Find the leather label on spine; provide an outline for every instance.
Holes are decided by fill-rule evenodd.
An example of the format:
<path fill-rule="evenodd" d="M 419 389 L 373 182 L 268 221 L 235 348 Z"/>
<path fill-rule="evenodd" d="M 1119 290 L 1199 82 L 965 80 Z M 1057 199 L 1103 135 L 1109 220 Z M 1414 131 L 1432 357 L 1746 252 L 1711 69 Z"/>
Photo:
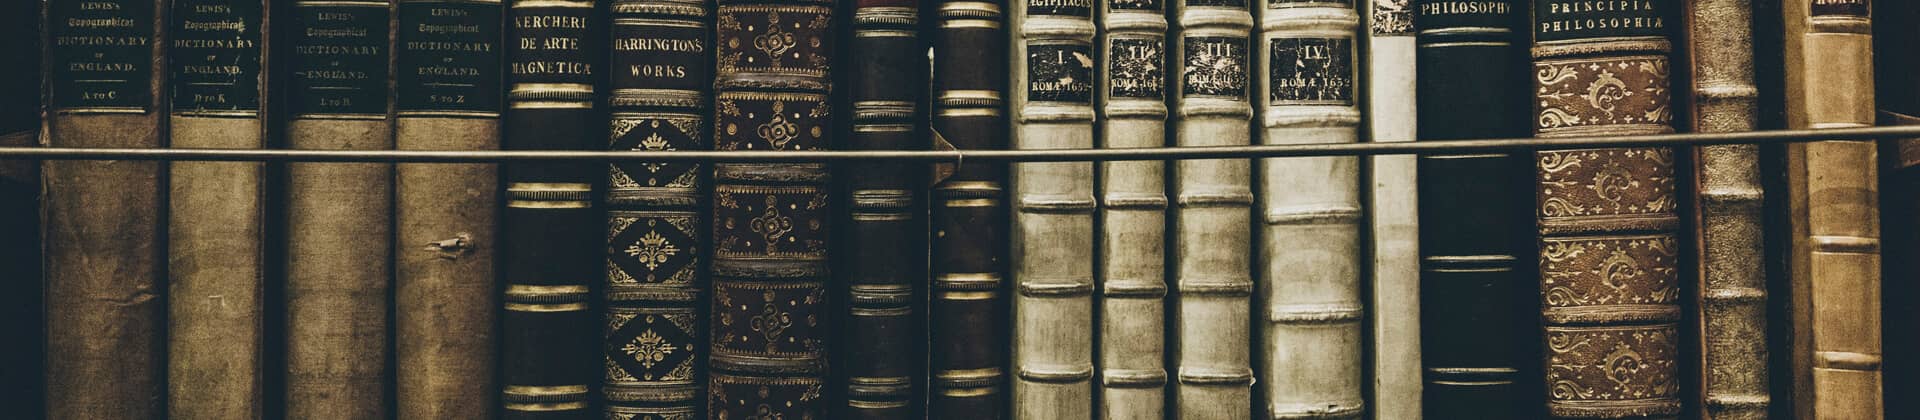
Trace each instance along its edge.
<path fill-rule="evenodd" d="M 1870 0 L 1805 0 L 1810 2 L 1810 15 L 1816 17 L 1834 16 L 1868 17 L 1870 12 Z"/>
<path fill-rule="evenodd" d="M 656 19 L 617 20 L 613 26 L 611 47 L 614 72 L 611 77 L 614 89 L 635 88 L 683 90 L 692 92 L 704 91 L 712 82 L 709 68 L 713 60 L 708 56 L 707 31 L 694 17 L 685 22 Z"/>
<path fill-rule="evenodd" d="M 396 104 L 400 111 L 453 111 L 498 112 L 501 104 L 501 5 L 496 3 L 441 0 L 402 2 L 398 7 L 400 25 Z"/>
<path fill-rule="evenodd" d="M 1111 64 L 1109 86 L 1109 96 L 1116 97 L 1158 99 L 1162 98 L 1164 81 L 1162 42 L 1159 38 L 1131 38 L 1115 37 L 1110 39 L 1109 59 Z"/>
<path fill-rule="evenodd" d="M 173 7 L 173 21 L 169 49 L 173 113 L 192 114 L 204 111 L 257 111 L 259 107 L 259 82 L 260 78 L 262 5 L 260 1 L 176 0 Z"/>
<path fill-rule="evenodd" d="M 1271 42 L 1268 85 L 1271 105 L 1353 105 L 1354 77 L 1352 38 L 1273 38 Z"/>
<path fill-rule="evenodd" d="M 1670 7 L 1670 0 L 1538 0 L 1534 4 L 1535 40 L 1544 42 L 1584 38 L 1665 36 L 1664 16 L 1668 16 L 1663 8 Z"/>
<path fill-rule="evenodd" d="M 1413 15 L 1409 0 L 1371 0 L 1372 4 L 1369 23 L 1372 34 L 1386 36 L 1405 36 L 1414 34 Z"/>
<path fill-rule="evenodd" d="M 1160 11 L 1162 7 L 1160 0 L 1108 0 L 1108 10 L 1113 11 L 1141 10 L 1154 11 Z"/>
<path fill-rule="evenodd" d="M 615 211 L 610 214 L 608 240 L 610 250 L 607 273 L 612 292 L 618 293 L 646 286 L 660 286 L 682 288 L 692 288 L 697 269 L 701 262 L 701 254 L 695 228 L 697 221 L 692 212 L 639 212 Z"/>
<path fill-rule="evenodd" d="M 1638 56 L 1561 60 L 1542 60 L 1534 65 L 1538 113 L 1535 130 L 1541 131 L 1598 125 L 1631 124 L 1671 125 L 1668 59 L 1661 55 Z"/>
<path fill-rule="evenodd" d="M 701 128 L 701 116 L 689 114 L 642 114 L 616 114 L 612 121 L 610 135 L 612 141 L 608 150 L 657 151 L 707 149 L 697 134 Z M 690 196 L 691 190 L 697 186 L 700 165 L 690 162 L 652 162 L 616 161 L 611 164 L 609 190 L 614 192 L 664 188 L 684 190 Z"/>
<path fill-rule="evenodd" d="M 1418 25 L 1421 30 L 1429 31 L 1452 28 L 1494 28 L 1506 30 L 1495 36 L 1502 40 L 1511 39 L 1511 30 L 1519 24 L 1514 13 L 1526 11 L 1514 8 L 1514 0 L 1430 0 L 1417 2 Z M 1446 34 L 1450 37 L 1467 36 L 1471 34 Z"/>
<path fill-rule="evenodd" d="M 385 2 L 329 2 L 297 3 L 292 24 L 296 29 L 291 39 L 293 53 L 288 60 L 291 71 L 290 111 L 293 115 L 340 114 L 385 115 L 387 108 L 389 41 L 389 9 Z"/>
<path fill-rule="evenodd" d="M 53 109 L 71 112 L 103 111 L 108 112 L 150 111 L 155 17 L 154 2 L 145 0 L 48 1 L 49 51 Z"/>
<path fill-rule="evenodd" d="M 716 100 L 716 139 L 725 139 L 717 147 L 721 150 L 819 150 L 827 147 L 828 121 L 830 106 L 825 95 L 808 93 L 724 92 Z"/>
<path fill-rule="evenodd" d="M 1089 46 L 1078 44 L 1047 44 L 1035 43 L 1029 45 L 1027 53 L 1028 101 L 1051 101 L 1077 103 L 1090 103 L 1094 62 Z"/>
<path fill-rule="evenodd" d="M 1184 44 L 1185 59 L 1182 82 L 1182 92 L 1186 95 L 1220 96 L 1241 99 L 1245 98 L 1248 82 L 1248 40 L 1241 37 L 1185 37 Z"/>
<path fill-rule="evenodd" d="M 731 5 L 722 6 L 716 26 L 720 44 L 717 51 L 720 75 L 733 75 L 741 73 L 767 73 L 825 78 L 830 65 L 829 32 L 831 10 L 825 7 L 809 5 Z M 802 86 L 823 90 L 825 86 Z"/>
<path fill-rule="evenodd" d="M 1051 15 L 1058 16 L 1083 17 L 1091 17 L 1092 0 L 1026 0 L 1027 14 L 1031 16 Z"/>

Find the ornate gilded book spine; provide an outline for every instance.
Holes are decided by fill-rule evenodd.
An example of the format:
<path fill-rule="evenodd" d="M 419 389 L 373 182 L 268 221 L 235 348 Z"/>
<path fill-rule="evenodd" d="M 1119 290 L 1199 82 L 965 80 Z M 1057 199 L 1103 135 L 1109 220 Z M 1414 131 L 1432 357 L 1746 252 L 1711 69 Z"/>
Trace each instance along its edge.
<path fill-rule="evenodd" d="M 604 377 L 608 419 L 694 418 L 701 408 L 699 383 L 706 371 L 707 345 L 699 297 L 707 287 L 705 229 L 702 209 L 707 166 L 694 163 L 614 162 L 607 169 L 606 255 Z M 616 0 L 611 6 L 610 119 L 609 150 L 711 150 L 708 116 L 713 61 L 711 40 L 711 2 L 703 0 Z"/>
<path fill-rule="evenodd" d="M 286 175 L 286 396 L 286 416 L 296 418 L 381 418 L 386 416 L 389 290 L 392 271 L 392 165 L 383 163 L 288 163 Z M 353 150 L 385 150 L 394 147 L 390 110 L 391 4 L 387 1 L 302 1 L 293 3 L 287 41 L 287 104 L 286 146 L 293 149 Z"/>
<path fill-rule="evenodd" d="M 42 164 L 45 309 L 47 324 L 46 406 L 48 418 L 163 418 L 164 349 L 163 254 L 161 209 L 166 205 L 162 164 L 155 162 L 109 161 L 47 161 Z M 44 133 L 48 147 L 163 147 L 162 120 L 166 113 L 164 56 L 167 0 L 67 0 L 46 2 L 46 57 L 49 76 Z"/>
<path fill-rule="evenodd" d="M 244 162 L 172 162 L 169 171 L 168 253 L 169 263 L 168 413 L 173 418 L 260 418 L 263 414 L 263 306 L 265 245 L 264 164 Z M 172 4 L 170 34 L 170 147 L 263 149 L 267 132 L 262 110 L 267 1 L 257 0 L 177 0 Z"/>
<path fill-rule="evenodd" d="M 827 349 L 833 321 L 827 297 L 831 208 L 828 190 L 829 168 L 822 163 L 716 164 L 712 229 L 714 253 L 708 410 L 711 418 L 781 417 L 786 418 L 826 418 L 835 407 L 823 399 Z M 828 94 L 832 87 L 829 69 L 835 50 L 832 20 L 834 0 L 797 0 L 772 3 L 756 0 L 720 0 L 717 12 L 714 138 L 717 150 L 764 151 L 822 150 L 832 148 L 833 116 Z"/>
<path fill-rule="evenodd" d="M 1164 161 L 1116 161 L 1100 163 L 1100 241 L 1096 282 L 1101 293 L 1098 383 L 1098 417 L 1109 419 L 1163 419 L 1168 378 L 1165 366 L 1166 229 L 1167 205 Z M 1165 40 L 1167 24 L 1163 0 L 1097 0 L 1101 8 L 1099 42 L 1102 48 L 1100 76 L 1101 148 L 1163 147 L 1167 141 L 1166 67 Z"/>
<path fill-rule="evenodd" d="M 1870 141 L 1834 140 L 1788 145 L 1787 156 L 1788 197 L 1791 234 L 1790 282 L 1791 343 L 1793 411 L 1798 418 L 1882 419 L 1879 214 L 1876 145 Z M 1782 7 L 1785 26 L 1784 47 L 1788 128 L 1803 129 L 1870 127 L 1875 119 L 1869 2 L 1865 0 L 1788 0 Z"/>
<path fill-rule="evenodd" d="M 1364 410 L 1361 278 L 1361 191 L 1357 156 L 1268 159 L 1261 161 L 1261 256 L 1256 271 L 1261 297 L 1259 354 L 1267 406 L 1261 412 L 1275 418 L 1360 418 Z M 1361 114 L 1356 99 L 1356 42 L 1359 18 L 1352 1 L 1267 0 L 1260 2 L 1261 32 L 1255 53 L 1261 144 L 1317 144 L 1357 142 Z"/>
<path fill-rule="evenodd" d="M 1533 235 L 1527 221 L 1533 189 L 1530 157 L 1517 154 L 1425 155 L 1418 158 L 1419 248 L 1421 257 L 1420 318 L 1423 417 L 1431 419 L 1479 418 L 1500 420 L 1537 418 L 1542 402 L 1534 385 L 1536 358 L 1530 349 L 1538 346 L 1538 310 L 1528 302 L 1537 300 L 1532 273 Z M 1421 140 L 1445 140 L 1524 137 L 1531 134 L 1529 86 L 1516 83 L 1530 74 L 1521 32 L 1526 26 L 1526 3 L 1509 0 L 1470 3 L 1450 0 L 1416 0 L 1417 129 Z"/>
<path fill-rule="evenodd" d="M 1550 418 L 1670 418 L 1681 413 L 1678 346 L 1680 342 L 1679 257 L 1684 237 L 1677 229 L 1675 151 L 1661 147 L 1540 151 L 1535 153 L 1541 316 L 1544 334 L 1543 377 Z M 1616 2 L 1606 6 L 1578 0 L 1544 0 L 1534 3 L 1533 38 L 1536 137 L 1656 134 L 1672 132 L 1668 23 L 1675 4 L 1667 0 Z"/>
<path fill-rule="evenodd" d="M 1697 238 L 1699 331 L 1701 346 L 1697 366 L 1701 386 L 1697 401 L 1706 419 L 1766 419 L 1770 404 L 1767 330 L 1767 292 L 1761 176 L 1758 145 L 1715 145 L 1693 149 Z M 1685 15 L 1690 81 L 1691 132 L 1750 132 L 1756 127 L 1758 90 L 1755 86 L 1751 27 L 1753 11 L 1749 0 L 1705 0 L 1686 3 Z"/>
<path fill-rule="evenodd" d="M 919 289 L 927 284 L 927 227 L 921 215 L 920 190 L 925 189 L 925 167 L 902 162 L 864 162 L 846 166 L 845 230 L 848 248 L 843 259 L 847 284 L 845 321 L 844 388 L 845 404 L 833 418 L 864 419 L 922 419 L 923 347 L 926 341 L 924 325 L 920 321 Z M 919 34 L 920 0 L 856 0 L 853 15 L 851 60 L 858 63 L 851 78 L 852 134 L 845 144 L 853 150 L 925 150 L 926 117 L 920 105 L 927 89 L 926 47 Z"/>
<path fill-rule="evenodd" d="M 600 334 L 590 302 L 592 287 L 602 278 L 605 265 L 603 213 L 595 204 L 595 187 L 605 176 L 601 166 L 566 162 L 522 162 L 503 165 L 506 201 L 500 233 L 501 280 L 505 282 L 501 364 L 503 419 L 585 418 L 592 415 L 589 387 L 600 382 Z M 599 106 L 607 56 L 604 0 L 512 0 L 507 3 L 506 102 L 503 118 L 503 148 L 513 150 L 602 150 L 608 121 Z"/>
<path fill-rule="evenodd" d="M 929 311 L 931 387 L 927 413 L 931 419 L 997 420 L 1006 416 L 1008 325 L 1006 290 L 1007 250 L 1006 165 L 987 161 L 961 165 L 935 186 L 931 206 L 933 288 Z M 1005 101 L 1008 77 L 1007 34 L 1003 11 L 1006 1 L 944 0 L 939 3 L 938 28 L 934 33 L 934 73 L 933 130 L 959 150 L 998 150 L 1007 148 L 1008 128 Z"/>
<path fill-rule="evenodd" d="M 1252 407 L 1251 330 L 1249 322 L 1253 294 L 1252 161 L 1243 159 L 1179 160 L 1173 164 L 1173 276 L 1177 291 L 1173 300 L 1174 362 L 1177 377 L 1173 397 L 1177 417 L 1208 419 L 1240 418 L 1255 412 Z M 1174 142 L 1181 147 L 1251 145 L 1254 110 L 1248 100 L 1252 17 L 1246 0 L 1189 0 L 1175 2 L 1175 33 L 1172 51 L 1174 102 L 1178 112 Z"/>
<path fill-rule="evenodd" d="M 1416 169 L 1418 160 L 1414 155 L 1380 155 L 1371 157 L 1366 171 L 1369 199 L 1367 218 L 1371 232 L 1369 272 L 1372 283 L 1367 302 L 1373 309 L 1369 334 L 1371 374 L 1369 384 L 1375 403 L 1373 419 L 1421 420 L 1421 379 L 1418 222 Z M 1413 0 L 1366 0 L 1367 12 L 1360 14 L 1366 23 L 1364 71 L 1368 140 L 1374 142 L 1415 141 L 1417 125 L 1416 47 Z"/>
<path fill-rule="evenodd" d="M 398 418 L 490 418 L 496 415 L 496 309 L 498 305 L 495 272 L 498 171 L 494 164 L 411 164 L 398 164 L 395 173 L 395 314 L 396 406 Z M 502 3 L 498 0 L 400 0 L 397 7 L 395 148 L 402 150 L 497 150 L 500 146 L 500 117 L 502 102 Z"/>
<path fill-rule="evenodd" d="M 1012 393 L 1014 419 L 1089 419 L 1093 412 L 1093 309 L 1094 229 L 1093 164 L 1086 161 L 1013 164 L 1012 179 L 1016 198 L 1011 232 L 1013 276 L 1017 291 L 1013 305 L 1013 360 L 1017 368 Z M 1014 32 L 1010 52 L 1013 99 L 1011 103 L 1013 146 L 1020 149 L 1093 148 L 1095 54 L 1093 48 L 1092 0 L 1028 0 L 1013 7 L 1011 23 Z"/>

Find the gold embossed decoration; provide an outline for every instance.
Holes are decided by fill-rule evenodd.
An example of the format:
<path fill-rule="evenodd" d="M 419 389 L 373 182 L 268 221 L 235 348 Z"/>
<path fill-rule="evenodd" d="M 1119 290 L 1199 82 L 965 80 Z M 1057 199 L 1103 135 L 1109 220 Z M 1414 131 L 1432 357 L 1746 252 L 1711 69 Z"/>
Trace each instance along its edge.
<path fill-rule="evenodd" d="M 1536 129 L 1543 131 L 1602 125 L 1642 124 L 1667 126 L 1671 124 L 1668 60 L 1662 56 L 1636 56 L 1591 59 L 1543 61 L 1535 65 L 1539 114 Z"/>

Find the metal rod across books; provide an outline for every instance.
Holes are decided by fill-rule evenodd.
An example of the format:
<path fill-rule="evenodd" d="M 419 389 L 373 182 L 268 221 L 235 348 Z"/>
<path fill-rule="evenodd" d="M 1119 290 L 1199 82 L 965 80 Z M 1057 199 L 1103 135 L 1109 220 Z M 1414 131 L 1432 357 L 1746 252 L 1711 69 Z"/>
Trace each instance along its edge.
<path fill-rule="evenodd" d="M 1104 149 L 885 151 L 447 151 L 234 149 L 137 149 L 0 147 L 0 159 L 79 160 L 248 161 L 292 162 L 422 162 L 455 163 L 523 161 L 696 161 L 738 163 L 830 162 L 873 160 L 893 160 L 959 163 L 970 161 L 1115 161 L 1419 154 L 1468 154 L 1553 149 L 1668 146 L 1672 147 L 1726 144 L 1771 144 L 1841 139 L 1858 140 L 1920 137 L 1920 125 L 1812 130 L 1783 130 L 1725 133 L 1694 133 L 1630 136 L 1602 136 L 1367 143 Z"/>

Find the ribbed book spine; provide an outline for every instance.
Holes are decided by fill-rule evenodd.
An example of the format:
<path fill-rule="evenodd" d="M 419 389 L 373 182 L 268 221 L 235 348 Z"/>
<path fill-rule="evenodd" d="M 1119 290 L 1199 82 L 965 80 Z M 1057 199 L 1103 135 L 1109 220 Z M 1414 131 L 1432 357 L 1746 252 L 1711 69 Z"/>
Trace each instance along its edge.
<path fill-rule="evenodd" d="M 1686 236 L 1678 231 L 1674 150 L 1660 147 L 1541 151 L 1534 153 L 1541 313 L 1544 350 L 1541 360 L 1548 415 L 1553 418 L 1632 418 L 1680 415 L 1680 256 Z M 1672 133 L 1668 19 L 1674 11 L 1674 2 L 1663 0 L 1624 2 L 1603 8 L 1579 0 L 1542 0 L 1533 5 L 1534 130 L 1537 137 Z"/>
<path fill-rule="evenodd" d="M 395 169 L 395 243 L 394 316 L 396 412 L 398 418 L 491 418 L 497 414 L 497 288 L 496 277 L 498 170 L 495 164 L 440 164 L 402 163 Z M 500 0 L 400 0 L 396 8 L 395 141 L 399 150 L 499 150 L 502 103 L 503 10 Z"/>
<path fill-rule="evenodd" d="M 828 193 L 829 167 L 821 163 L 716 164 L 711 224 L 714 249 L 710 373 L 707 399 L 710 418 L 826 418 L 834 407 L 825 398 L 826 359 L 834 322 L 828 297 L 830 233 L 834 210 Z M 763 151 L 825 150 L 833 147 L 834 115 L 828 93 L 831 89 L 830 65 L 834 62 L 833 0 L 802 0 L 772 4 L 755 0 L 721 0 L 717 11 L 714 131 L 716 150 Z"/>
<path fill-rule="evenodd" d="M 264 164 L 240 162 L 174 162 L 170 164 L 168 227 L 168 413 L 173 418 L 260 418 L 263 414 L 263 307 L 265 243 Z M 169 60 L 171 116 L 169 124 L 171 148 L 264 148 L 267 131 L 262 109 L 267 1 L 254 0 L 176 0 L 172 5 Z"/>
<path fill-rule="evenodd" d="M 843 390 L 846 400 L 834 418 L 861 419 L 924 419 L 920 395 L 923 390 L 925 331 L 921 316 L 920 289 L 927 285 L 927 233 L 920 193 L 925 187 L 925 167 L 906 162 L 879 161 L 847 165 L 843 181 L 846 189 L 844 225 L 846 251 L 839 259 L 845 266 L 847 311 L 845 315 Z M 926 150 L 926 119 L 922 105 L 927 89 L 927 45 L 923 43 L 919 32 L 920 0 L 856 0 L 849 60 L 857 63 L 851 71 L 852 133 L 844 144 L 855 150 Z"/>
<path fill-rule="evenodd" d="M 1765 419 L 1770 409 L 1768 326 L 1766 315 L 1768 305 L 1763 215 L 1764 196 L 1759 161 L 1759 145 L 1717 145 L 1694 148 L 1694 194 L 1698 268 L 1696 303 L 1701 310 L 1697 325 L 1701 346 L 1696 364 L 1700 379 L 1699 407 L 1707 419 Z M 1685 14 L 1690 81 L 1691 132 L 1752 132 L 1758 120 L 1758 92 L 1754 80 L 1754 59 L 1752 33 L 1753 11 L 1749 0 L 1710 0 L 1687 2 Z"/>
<path fill-rule="evenodd" d="M 1089 419 L 1093 413 L 1094 306 L 1092 300 L 1094 259 L 1094 164 L 1087 162 L 1014 163 L 1012 173 L 1015 201 L 1011 235 L 1013 276 L 1017 292 L 1013 304 L 1013 361 L 1017 368 L 1012 390 L 1014 419 Z M 1093 147 L 1095 58 L 1092 0 L 1028 0 L 1012 9 L 1011 27 L 1013 31 L 1010 53 L 1013 99 L 1011 103 L 1013 146 L 1019 149 L 1081 149 Z"/>
<path fill-rule="evenodd" d="M 605 279 L 604 394 L 608 419 L 695 418 L 701 411 L 700 382 L 705 376 L 708 349 L 702 291 L 707 290 L 705 220 L 707 165 L 688 162 L 622 162 L 607 166 Z M 703 0 L 617 0 L 611 4 L 609 151 L 711 150 L 710 120 L 713 57 L 711 16 L 713 3 Z"/>
<path fill-rule="evenodd" d="M 1007 415 L 1009 319 L 1005 276 L 1008 262 L 1006 187 L 1007 165 L 978 161 L 961 165 L 933 188 L 930 208 L 933 288 L 929 305 L 930 389 L 927 413 L 931 419 L 1000 419 Z M 1009 133 L 1005 99 L 1008 87 L 1007 34 L 1003 1 L 944 0 L 939 3 L 938 26 L 934 33 L 933 130 L 958 150 L 1005 150 Z"/>
<path fill-rule="evenodd" d="M 285 176 L 286 246 L 286 416 L 294 418 L 380 418 L 388 415 L 387 398 L 389 335 L 388 314 L 392 267 L 392 163 L 287 163 Z M 394 146 L 390 88 L 392 2 L 386 1 L 329 1 L 305 0 L 294 2 L 286 30 L 286 115 L 285 139 L 287 148 L 323 150 L 389 150 Z"/>
<path fill-rule="evenodd" d="M 1312 157 L 1306 158 L 1264 159 L 1260 165 L 1261 223 L 1258 264 L 1260 339 L 1258 349 L 1267 406 L 1259 412 L 1275 418 L 1359 418 L 1364 409 L 1361 278 L 1360 176 L 1357 157 Z M 1360 109 L 1357 102 L 1356 64 L 1359 17 L 1351 1 L 1268 0 L 1260 2 L 1261 26 L 1255 65 L 1261 144 L 1308 144 L 1353 143 L 1359 140 Z"/>
<path fill-rule="evenodd" d="M 1367 340 L 1371 375 L 1366 379 L 1375 403 L 1373 418 L 1421 420 L 1421 377 L 1418 224 L 1416 172 L 1419 158 L 1412 155 L 1381 155 L 1368 158 L 1365 172 L 1368 197 L 1367 219 L 1370 233 L 1368 271 L 1371 287 L 1366 302 L 1372 309 Z M 1417 129 L 1416 45 L 1413 0 L 1368 0 L 1362 17 L 1365 21 L 1364 86 L 1368 142 L 1414 142 Z"/>
<path fill-rule="evenodd" d="M 1248 322 L 1253 291 L 1252 166 L 1251 160 L 1177 160 L 1173 166 L 1173 281 L 1176 287 L 1173 322 L 1176 381 L 1173 398 L 1177 415 L 1183 418 L 1239 418 L 1255 412 L 1252 407 L 1251 326 Z M 1246 0 L 1186 0 L 1175 4 L 1175 33 L 1171 55 L 1174 70 L 1175 142 L 1180 147 L 1249 145 L 1252 141 L 1253 108 L 1249 101 L 1253 20 Z"/>
<path fill-rule="evenodd" d="M 163 418 L 165 368 L 165 308 L 161 291 L 165 248 L 162 234 L 166 187 L 162 163 L 119 161 L 47 161 L 42 164 L 42 231 L 46 326 L 46 406 L 48 418 Z M 166 112 L 164 53 L 168 1 L 158 0 L 47 1 L 45 12 L 47 86 L 43 136 L 48 147 L 152 148 L 165 146 L 162 123 Z"/>
<path fill-rule="evenodd" d="M 501 325 L 501 399 L 503 419 L 572 419 L 592 417 L 590 388 L 599 382 L 600 338 L 590 294 L 605 266 L 603 212 L 595 203 L 596 186 L 605 176 L 601 166 L 571 162 L 520 162 L 503 165 L 506 207 L 501 215 L 499 252 L 501 279 L 505 284 Z M 607 55 L 604 0 L 509 0 L 507 7 L 505 92 L 502 147 L 511 150 L 602 150 L 608 123 L 600 107 Z"/>
<path fill-rule="evenodd" d="M 1792 238 L 1789 263 L 1791 342 L 1793 413 L 1799 418 L 1884 419 L 1882 393 L 1880 236 L 1876 145 L 1872 141 L 1832 140 L 1792 144 L 1787 147 L 1788 219 Z M 1783 2 L 1787 127 L 1798 129 L 1850 128 L 1871 126 L 1875 121 L 1874 78 L 1870 6 L 1868 0 L 1787 0 Z"/>
<path fill-rule="evenodd" d="M 1117 161 L 1099 163 L 1100 235 L 1097 276 L 1100 318 L 1097 415 L 1107 419 L 1163 419 L 1168 379 L 1165 354 L 1167 202 L 1164 161 Z M 1101 148 L 1165 147 L 1168 110 L 1165 98 L 1167 58 L 1165 44 L 1167 24 L 1163 0 L 1100 0 L 1099 43 L 1102 47 L 1099 100 Z"/>
<path fill-rule="evenodd" d="M 1530 157 L 1516 154 L 1426 155 L 1418 158 L 1419 245 L 1421 271 L 1419 288 L 1423 418 L 1435 419 L 1478 418 L 1503 420 L 1536 418 L 1542 402 L 1534 384 L 1538 330 L 1535 281 L 1530 278 L 1533 251 L 1531 227 L 1526 222 L 1533 193 Z M 1443 140 L 1526 137 L 1531 134 L 1530 87 L 1516 82 L 1530 76 L 1522 32 L 1528 15 L 1525 2 L 1501 0 L 1469 8 L 1456 1 L 1416 0 L 1417 131 L 1421 140 Z"/>

